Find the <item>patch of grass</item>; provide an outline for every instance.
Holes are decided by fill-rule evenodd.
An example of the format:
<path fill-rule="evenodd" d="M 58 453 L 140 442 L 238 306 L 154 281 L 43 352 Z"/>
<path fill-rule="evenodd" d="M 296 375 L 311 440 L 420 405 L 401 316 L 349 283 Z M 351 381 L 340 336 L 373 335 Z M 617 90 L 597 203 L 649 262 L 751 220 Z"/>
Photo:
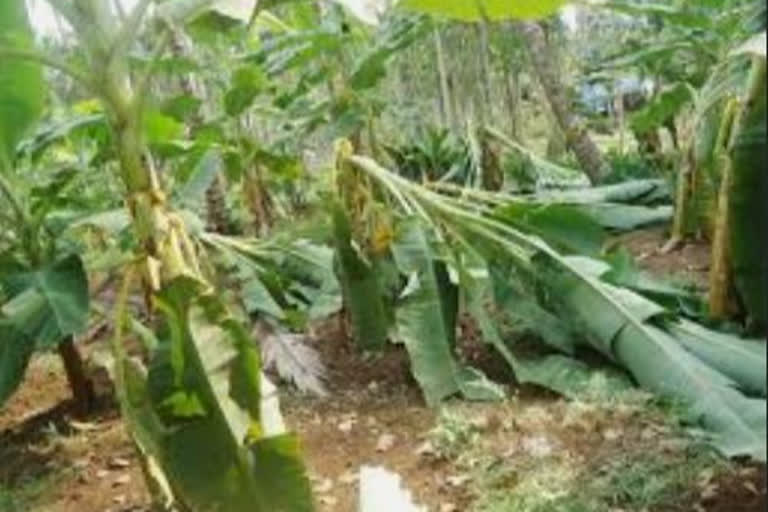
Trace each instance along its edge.
<path fill-rule="evenodd" d="M 50 477 L 31 479 L 25 481 L 20 485 L 14 487 L 10 487 L 0 484 L 0 512 L 23 512 L 35 510 L 35 505 L 49 492 L 52 487 L 52 482 Z"/>
<path fill-rule="evenodd" d="M 480 429 L 477 424 L 473 423 L 469 417 L 459 410 L 446 407 L 440 410 L 436 426 L 429 434 L 429 438 L 434 448 L 435 453 L 439 458 L 454 459 L 471 448 L 474 443 L 479 439 Z"/>
<path fill-rule="evenodd" d="M 517 410 L 513 414 L 521 436 L 545 435 L 560 439 L 561 447 L 544 457 L 514 449 L 509 456 L 501 456 L 481 441 L 464 445 L 476 452 L 461 457 L 478 461 L 491 459 L 493 463 L 476 465 L 473 474 L 475 500 L 471 512 L 641 512 L 663 507 L 676 507 L 687 493 L 702 486 L 702 480 L 727 472 L 730 465 L 709 447 L 685 434 L 681 423 L 687 412 L 683 404 L 663 400 L 637 389 L 627 389 L 612 393 L 610 383 L 598 381 L 575 400 Z M 600 442 L 592 432 L 611 433 L 612 437 Z M 541 410 L 541 419 L 532 422 L 528 416 L 535 410 Z M 500 438 L 500 445 L 506 446 L 505 438 Z M 584 443 L 589 443 L 589 448 L 584 451 Z"/>
<path fill-rule="evenodd" d="M 631 510 L 640 510 L 656 506 L 675 503 L 689 489 L 695 484 L 698 475 L 707 470 L 723 470 L 724 463 L 710 450 L 691 445 L 682 457 L 665 458 L 661 454 L 647 453 L 636 453 L 614 461 L 600 469 L 600 475 L 587 488 L 589 493 L 609 505 L 627 507 Z"/>

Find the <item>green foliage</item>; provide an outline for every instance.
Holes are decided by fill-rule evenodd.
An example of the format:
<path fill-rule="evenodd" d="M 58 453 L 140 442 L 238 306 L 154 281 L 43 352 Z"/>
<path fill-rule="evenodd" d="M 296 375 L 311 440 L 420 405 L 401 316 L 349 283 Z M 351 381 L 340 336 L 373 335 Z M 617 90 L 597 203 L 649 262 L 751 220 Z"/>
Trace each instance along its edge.
<path fill-rule="evenodd" d="M 648 180 L 657 179 L 660 175 L 660 171 L 655 163 L 644 155 L 636 152 L 622 153 L 612 149 L 606 152 L 605 157 L 611 172 L 602 179 L 602 184 L 617 184 L 635 180 Z"/>
<path fill-rule="evenodd" d="M 667 86 L 664 90 L 660 91 L 649 103 L 640 110 L 631 114 L 629 123 L 633 131 L 640 133 L 646 133 L 661 126 L 679 114 L 683 107 L 695 100 L 696 96 L 696 91 L 688 84 L 679 82 Z"/>
<path fill-rule="evenodd" d="M 332 212 L 334 227 L 334 236 L 337 274 L 344 299 L 344 305 L 348 312 L 352 329 L 352 335 L 361 348 L 370 349 L 381 349 L 387 341 L 390 321 L 387 313 L 384 294 L 376 270 L 376 262 L 362 256 L 360 247 L 353 245 L 350 222 L 341 206 L 334 206 Z"/>
<path fill-rule="evenodd" d="M 165 327 L 158 336 L 159 344 L 145 380 L 131 368 L 128 360 L 119 361 L 126 379 L 124 407 L 139 433 L 137 440 L 146 453 L 156 460 L 170 484 L 175 499 L 188 510 L 206 510 L 224 508 L 235 511 L 241 510 L 312 511 L 311 496 L 295 438 L 283 432 L 277 411 L 266 409 L 257 348 L 238 321 L 227 314 L 222 303 L 214 297 L 206 295 L 196 281 L 180 277 L 170 283 L 156 296 L 158 306 L 164 317 Z"/>
<path fill-rule="evenodd" d="M 33 37 L 28 20 L 25 2 L 21 0 L 7 0 L 0 7 L 0 153 L 0 164 L 9 164 L 13 159 L 16 146 L 42 113 L 45 97 L 42 69 L 39 63 L 23 60 L 11 52 L 28 52 L 33 50 Z M 6 48 L 11 54 L 6 56 L 2 52 Z M 0 167 L 0 171 L 6 170 Z"/>
<path fill-rule="evenodd" d="M 351 156 L 350 161 L 381 183 L 431 211 L 430 223 L 438 214 L 441 222 L 471 237 L 473 252 L 485 259 L 491 271 L 500 270 L 500 258 L 511 272 L 501 275 L 502 291 L 512 290 L 512 297 L 526 296 L 537 299 L 533 311 L 542 310 L 557 319 L 558 330 L 566 330 L 574 344 L 596 350 L 628 371 L 640 385 L 663 396 L 673 397 L 684 403 L 689 413 L 687 420 L 706 429 L 712 444 L 726 456 L 747 455 L 763 461 L 766 456 L 765 433 L 765 400 L 749 398 L 739 391 L 736 381 L 686 350 L 669 328 L 669 322 L 675 321 L 675 313 L 628 289 L 610 284 L 601 277 L 611 268 L 605 262 L 580 256 L 562 256 L 541 239 L 472 212 L 473 202 L 439 196 L 415 184 L 391 174 L 365 159 Z M 510 307 L 508 302 L 497 302 L 500 308 Z M 501 351 L 514 368 L 516 362 Z M 750 387 L 750 381 L 745 381 L 744 388 Z M 541 322 L 534 320 L 537 328 Z"/>
<path fill-rule="evenodd" d="M 399 4 L 404 8 L 465 21 L 478 21 L 485 17 L 491 20 L 524 19 L 542 18 L 552 14 L 566 2 L 560 0 L 550 0 L 540 1 L 526 0 L 512 3 L 501 0 L 481 0 L 476 3 L 453 0 L 446 1 L 428 0 L 404 0 Z"/>
<path fill-rule="evenodd" d="M 427 240 L 428 235 L 416 219 L 407 219 L 398 227 L 398 235 L 392 249 L 395 260 L 401 273 L 408 276 L 408 283 L 400 296 L 395 314 L 398 339 L 404 343 L 410 358 L 412 371 L 423 392 L 428 405 L 435 406 L 443 399 L 460 392 L 465 398 L 477 400 L 499 399 L 504 395 L 498 388 L 490 383 L 478 371 L 461 368 L 454 358 L 458 294 L 450 279 L 444 263 L 437 260 Z"/>
<path fill-rule="evenodd" d="M 15 391 L 23 378 L 29 359 L 35 349 L 49 349 L 67 337 L 83 331 L 87 324 L 89 308 L 88 283 L 81 259 L 77 256 L 72 255 L 42 268 L 1 276 L 0 288 L 9 299 L 0 308 L 0 406 Z"/>
<path fill-rule="evenodd" d="M 382 145 L 388 156 L 392 159 L 399 174 L 415 181 L 446 181 L 460 184 L 467 183 L 472 175 L 473 163 L 468 143 L 454 135 L 448 130 L 431 128 L 423 131 L 421 136 L 398 146 L 388 145 Z"/>

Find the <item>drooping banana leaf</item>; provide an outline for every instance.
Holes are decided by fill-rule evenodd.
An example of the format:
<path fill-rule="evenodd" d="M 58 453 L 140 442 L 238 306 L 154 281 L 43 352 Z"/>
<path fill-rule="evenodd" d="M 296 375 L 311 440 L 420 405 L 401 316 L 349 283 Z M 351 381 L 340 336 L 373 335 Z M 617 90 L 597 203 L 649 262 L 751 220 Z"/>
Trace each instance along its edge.
<path fill-rule="evenodd" d="M 672 201 L 668 185 L 664 180 L 656 179 L 644 179 L 642 180 L 632 180 L 617 184 L 563 191 L 543 191 L 536 194 L 536 199 L 542 201 L 564 203 L 584 204 L 607 203 L 614 203 L 644 205 Z"/>
<path fill-rule="evenodd" d="M 599 279 L 605 271 L 605 263 L 587 258 L 561 256 L 543 241 L 484 216 L 460 200 L 444 197 L 395 175 L 362 157 L 350 157 L 349 161 L 387 187 L 428 209 L 433 225 L 436 217 L 453 231 L 459 230 L 486 242 L 471 245 L 485 257 L 492 271 L 500 253 L 516 271 L 526 276 L 528 280 L 510 280 L 522 283 L 521 289 L 529 288 L 529 294 L 537 300 L 538 305 L 567 324 L 576 341 L 601 353 L 629 372 L 640 385 L 654 392 L 685 404 L 690 412 L 689 421 L 706 432 L 712 445 L 728 456 L 743 455 L 766 461 L 766 400 L 748 398 L 739 389 L 739 383 L 713 368 L 683 348 L 679 341 L 663 327 L 674 318 L 674 314 L 628 289 L 614 286 Z"/>
<path fill-rule="evenodd" d="M 257 347 L 236 320 L 228 316 L 218 298 L 204 295 L 197 281 L 182 277 L 167 284 L 156 296 L 158 308 L 164 314 L 165 326 L 158 338 L 158 346 L 146 378 L 125 360 L 117 362 L 123 365 L 125 406 L 137 442 L 158 466 L 175 499 L 185 510 L 196 511 L 220 510 L 237 511 L 309 511 L 313 510 L 311 495 L 295 437 L 284 432 L 281 419 L 264 406 L 273 398 L 262 377 Z"/>
<path fill-rule="evenodd" d="M 451 283 L 445 264 L 437 259 L 427 240 L 427 235 L 418 219 L 412 218 L 405 221 L 399 226 L 398 235 L 392 249 L 395 261 L 400 271 L 409 277 L 409 283 L 400 299 L 395 312 L 396 326 L 399 338 L 403 341 L 410 357 L 412 373 L 419 384 L 428 404 L 433 407 L 446 397 L 459 393 L 471 400 L 488 400 L 504 398 L 503 392 L 476 370 L 462 367 L 455 359 L 454 353 L 458 297 L 456 287 Z"/>
<path fill-rule="evenodd" d="M 2 277 L 0 284 L 10 300 L 0 307 L 0 406 L 12 394 L 21 382 L 33 350 L 51 348 L 68 336 L 78 333 L 86 328 L 89 310 L 88 282 L 81 259 L 75 254 L 41 269 Z"/>
<path fill-rule="evenodd" d="M 663 308 L 626 289 L 616 288 L 601 281 L 577 262 L 550 253 L 543 257 L 541 270 L 552 289 L 552 307 L 568 318 L 584 335 L 585 342 L 629 371 L 640 385 L 650 390 L 682 401 L 690 409 L 690 420 L 700 425 L 713 436 L 712 443 L 727 456 L 746 455 L 761 460 L 766 459 L 766 401 L 750 399 L 737 390 L 738 384 L 686 351 L 674 337 L 656 324 L 668 315 Z"/>
<path fill-rule="evenodd" d="M 583 254 L 598 255 L 605 241 L 605 233 L 600 224 L 595 222 L 592 217 L 582 211 L 581 205 L 520 203 L 516 202 L 511 202 L 499 208 L 494 213 L 494 217 L 517 228 L 548 240 L 554 245 L 565 251 Z"/>
<path fill-rule="evenodd" d="M 733 380 L 738 384 L 739 388 L 752 395 L 766 397 L 766 347 L 764 340 L 744 339 L 731 335 L 707 329 L 696 323 L 685 320 L 680 320 L 668 323 L 665 327 L 682 345 L 686 349 L 698 358 Z"/>

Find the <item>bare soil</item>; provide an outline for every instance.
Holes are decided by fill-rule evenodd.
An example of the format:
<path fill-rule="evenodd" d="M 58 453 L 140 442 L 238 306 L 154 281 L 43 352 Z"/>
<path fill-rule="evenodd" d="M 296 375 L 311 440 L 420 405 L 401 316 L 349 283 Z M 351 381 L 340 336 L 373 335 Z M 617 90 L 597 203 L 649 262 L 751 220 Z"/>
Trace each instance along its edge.
<path fill-rule="evenodd" d="M 626 247 L 635 257 L 641 267 L 659 277 L 681 279 L 693 285 L 700 290 L 707 290 L 711 255 L 711 246 L 706 240 L 689 240 L 679 248 L 665 253 L 660 250 L 666 243 L 668 239 L 666 229 L 661 227 L 635 231 L 618 237 L 618 241 Z"/>

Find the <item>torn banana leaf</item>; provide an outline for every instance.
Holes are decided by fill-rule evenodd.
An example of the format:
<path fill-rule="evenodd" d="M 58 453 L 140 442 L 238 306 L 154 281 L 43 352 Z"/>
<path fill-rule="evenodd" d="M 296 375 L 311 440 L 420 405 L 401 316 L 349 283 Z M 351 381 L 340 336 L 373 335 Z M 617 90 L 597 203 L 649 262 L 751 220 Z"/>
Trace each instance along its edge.
<path fill-rule="evenodd" d="M 286 433 L 275 404 L 274 387 L 269 387 L 261 373 L 257 347 L 237 321 L 227 315 L 217 298 L 202 294 L 200 284 L 192 279 L 181 277 L 171 282 L 156 295 L 158 308 L 163 314 L 165 323 L 146 378 L 126 361 L 122 361 L 124 376 L 124 404 L 132 432 L 144 452 L 156 463 L 175 500 L 186 511 L 226 510 L 234 512 L 270 511 L 296 512 L 313 510 L 310 489 L 295 437 Z"/>
<path fill-rule="evenodd" d="M 678 340 L 660 326 L 670 315 L 664 308 L 627 289 L 618 288 L 601 281 L 583 259 L 562 257 L 551 251 L 541 255 L 538 264 L 543 279 L 552 289 L 549 306 L 571 321 L 575 329 L 582 333 L 584 342 L 628 370 L 639 384 L 647 389 L 683 402 L 688 408 L 691 422 L 699 424 L 712 436 L 712 444 L 727 456 L 750 456 L 759 460 L 766 460 L 766 400 L 750 399 L 738 390 L 738 383 L 705 363 L 684 349 Z"/>
<path fill-rule="evenodd" d="M 409 283 L 399 301 L 395 314 L 398 335 L 405 345 L 410 358 L 412 371 L 424 394 L 426 402 L 431 406 L 437 405 L 442 399 L 458 393 L 471 400 L 490 400 L 504 398 L 504 392 L 478 371 L 470 368 L 462 368 L 454 358 L 458 296 L 456 288 L 451 282 L 445 263 L 438 261 L 429 244 L 425 231 L 417 220 L 409 218 L 399 226 L 398 235 L 392 247 L 394 257 L 400 271 L 409 277 Z"/>

